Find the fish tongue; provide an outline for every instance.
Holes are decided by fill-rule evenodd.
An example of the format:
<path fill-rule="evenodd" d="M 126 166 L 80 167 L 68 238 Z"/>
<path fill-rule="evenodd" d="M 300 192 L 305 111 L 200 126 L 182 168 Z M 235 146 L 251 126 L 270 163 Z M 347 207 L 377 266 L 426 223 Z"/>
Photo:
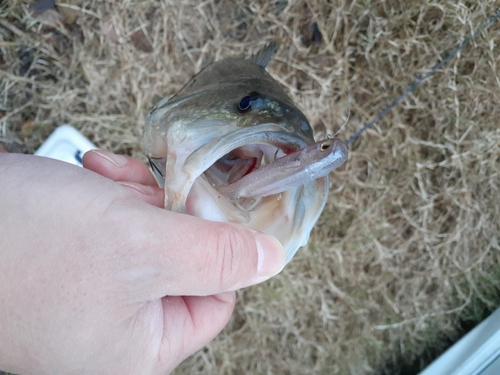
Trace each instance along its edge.
<path fill-rule="evenodd" d="M 210 183 L 214 185 L 224 185 L 232 183 L 240 179 L 261 165 L 263 154 L 262 150 L 257 146 L 245 146 L 234 150 L 218 160 L 205 172 L 205 176 Z"/>
<path fill-rule="evenodd" d="M 252 171 L 256 166 L 258 162 L 260 165 L 260 158 L 252 157 L 251 158 L 241 159 L 235 159 L 238 161 L 228 172 L 228 176 L 227 184 L 233 183 Z"/>

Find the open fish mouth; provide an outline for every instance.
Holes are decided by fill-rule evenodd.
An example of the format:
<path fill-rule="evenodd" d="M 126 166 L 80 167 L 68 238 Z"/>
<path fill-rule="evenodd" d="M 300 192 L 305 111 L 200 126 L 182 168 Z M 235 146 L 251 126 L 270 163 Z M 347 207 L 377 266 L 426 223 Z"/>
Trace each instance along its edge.
<path fill-rule="evenodd" d="M 185 213 L 212 221 L 233 222 L 273 235 L 282 243 L 287 254 L 287 261 L 291 260 L 296 251 L 307 243 L 310 232 L 325 204 L 327 193 L 328 178 L 324 177 L 306 182 L 301 186 L 267 196 L 235 199 L 228 197 L 219 191 L 221 187 L 233 183 L 281 157 L 308 146 L 303 138 L 275 124 L 262 124 L 244 128 L 239 128 L 229 125 L 225 128 L 232 130 L 223 135 L 206 133 L 199 139 L 195 138 L 185 139 L 178 145 L 169 145 L 167 157 L 147 154 L 159 184 L 165 188 L 165 208 L 173 211 Z"/>

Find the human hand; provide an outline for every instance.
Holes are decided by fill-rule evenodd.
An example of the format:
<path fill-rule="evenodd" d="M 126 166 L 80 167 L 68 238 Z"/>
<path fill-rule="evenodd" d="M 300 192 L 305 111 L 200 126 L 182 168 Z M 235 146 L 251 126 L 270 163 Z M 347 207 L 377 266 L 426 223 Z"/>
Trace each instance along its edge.
<path fill-rule="evenodd" d="M 0 369 L 21 374 L 85 373 L 150 374 L 169 372 L 184 359 L 207 343 L 225 326 L 233 310 L 235 301 L 234 290 L 263 281 L 281 270 L 285 262 L 284 250 L 275 239 L 236 225 L 210 222 L 158 208 L 162 201 L 161 189 L 154 189 L 146 168 L 139 167 L 133 177 L 129 172 L 139 165 L 127 157 L 127 167 L 106 166 L 106 159 L 93 165 L 114 179 L 127 181 L 123 186 L 93 172 L 49 159 L 24 155 L 0 154 L 0 305 Z M 91 168 L 99 154 L 84 159 Z"/>

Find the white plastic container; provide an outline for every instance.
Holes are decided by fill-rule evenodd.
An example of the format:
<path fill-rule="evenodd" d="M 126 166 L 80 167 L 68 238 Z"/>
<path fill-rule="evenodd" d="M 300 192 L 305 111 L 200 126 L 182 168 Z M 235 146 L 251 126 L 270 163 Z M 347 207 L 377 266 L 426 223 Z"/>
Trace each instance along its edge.
<path fill-rule="evenodd" d="M 62 125 L 57 128 L 40 147 L 35 153 L 35 155 L 47 157 L 70 163 L 78 166 L 82 166 L 82 158 L 84 153 L 92 149 L 98 148 L 78 131 L 73 127 L 69 125 Z"/>

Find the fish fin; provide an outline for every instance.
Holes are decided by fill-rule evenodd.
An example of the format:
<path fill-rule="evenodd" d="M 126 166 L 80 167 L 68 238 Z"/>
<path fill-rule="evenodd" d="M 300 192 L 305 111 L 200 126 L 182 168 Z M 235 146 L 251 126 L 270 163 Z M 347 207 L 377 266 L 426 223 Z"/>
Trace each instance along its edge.
<path fill-rule="evenodd" d="M 164 187 L 165 181 L 166 168 L 166 164 L 167 158 L 155 158 L 148 155 L 148 159 L 154 176 L 158 183 L 160 187 Z"/>
<path fill-rule="evenodd" d="M 268 44 L 258 52 L 257 53 L 252 55 L 250 59 L 251 61 L 260 66 L 264 68 L 265 68 L 271 59 L 273 55 L 277 48 L 277 43 L 274 41 L 269 44 Z"/>

